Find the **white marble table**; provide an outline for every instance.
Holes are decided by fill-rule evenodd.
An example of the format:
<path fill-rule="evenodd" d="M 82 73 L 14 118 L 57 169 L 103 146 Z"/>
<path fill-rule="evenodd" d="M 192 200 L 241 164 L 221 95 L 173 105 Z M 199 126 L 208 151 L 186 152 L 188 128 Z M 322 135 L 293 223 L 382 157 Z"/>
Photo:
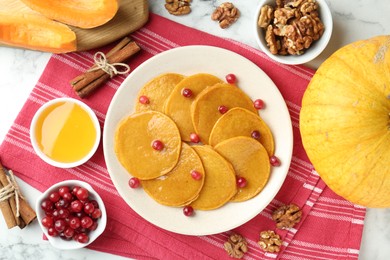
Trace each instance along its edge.
<path fill-rule="evenodd" d="M 0 47 L 0 143 L 4 137 L 42 72 L 50 56 L 48 53 Z M 388 1 L 370 0 L 356 0 L 352 1 L 326 0 L 331 8 L 334 20 L 333 34 L 329 46 L 319 57 L 307 65 L 314 68 L 318 67 L 328 56 L 341 46 L 356 40 L 368 38 L 375 35 L 390 34 L 390 6 Z M 257 48 L 252 25 L 258 0 L 236 0 L 232 1 L 240 10 L 242 15 L 238 22 L 228 29 L 224 30 L 220 29 L 216 23 L 210 20 L 210 15 L 213 9 L 224 1 L 206 0 L 193 0 L 191 14 L 183 17 L 175 17 L 168 14 L 164 8 L 162 0 L 149 0 L 151 11 L 188 26 L 196 28 L 218 36 L 231 38 Z M 36 222 L 24 230 L 14 229 L 8 230 L 2 217 L 0 217 L 0 259 L 89 259 L 93 260 L 106 259 L 124 259 L 117 256 L 84 249 L 73 251 L 63 251 L 57 250 L 41 239 L 41 233 Z M 365 224 L 359 259 L 363 260 L 390 259 L 390 209 L 368 209 Z M 25 183 L 19 181 L 22 189 L 33 205 L 35 200 L 39 192 Z"/>

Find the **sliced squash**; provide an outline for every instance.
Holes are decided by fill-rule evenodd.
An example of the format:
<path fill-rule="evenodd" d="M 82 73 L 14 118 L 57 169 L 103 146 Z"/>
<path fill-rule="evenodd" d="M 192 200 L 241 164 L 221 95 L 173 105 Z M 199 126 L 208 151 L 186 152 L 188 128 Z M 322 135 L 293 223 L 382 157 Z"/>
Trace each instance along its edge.
<path fill-rule="evenodd" d="M 53 21 L 38 13 L 32 10 L 19 1 L 4 0 L 0 0 L 0 44 L 2 44 L 36 50 L 57 53 L 62 53 L 75 51 L 77 46 L 76 39 L 76 34 L 67 26 L 58 22 Z"/>
<path fill-rule="evenodd" d="M 106 23 L 114 17 L 118 9 L 118 0 L 90 0 L 86 1 L 78 0 L 67 1 L 59 0 L 20 0 L 32 9 L 51 19 L 73 26 L 83 28 L 92 28 L 97 27 Z"/>

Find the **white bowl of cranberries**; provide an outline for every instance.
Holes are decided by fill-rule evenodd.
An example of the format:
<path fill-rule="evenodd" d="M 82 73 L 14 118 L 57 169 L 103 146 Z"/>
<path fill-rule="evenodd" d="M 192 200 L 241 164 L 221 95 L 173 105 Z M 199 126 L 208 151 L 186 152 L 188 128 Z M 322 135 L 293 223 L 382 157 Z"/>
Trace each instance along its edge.
<path fill-rule="evenodd" d="M 39 224 L 50 243 L 55 247 L 61 249 L 78 249 L 86 246 L 93 242 L 105 230 L 107 219 L 105 207 L 101 198 L 95 190 L 87 183 L 76 180 L 68 180 L 55 184 L 48 189 L 37 199 L 36 208 L 37 216 Z"/>

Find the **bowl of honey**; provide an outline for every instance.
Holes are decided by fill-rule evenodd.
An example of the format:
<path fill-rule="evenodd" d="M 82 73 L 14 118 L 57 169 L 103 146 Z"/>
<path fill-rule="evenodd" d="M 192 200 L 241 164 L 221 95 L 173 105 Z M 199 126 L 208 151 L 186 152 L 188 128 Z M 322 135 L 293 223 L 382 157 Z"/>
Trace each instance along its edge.
<path fill-rule="evenodd" d="M 101 135 L 101 131 L 98 119 L 92 109 L 84 103 L 76 99 L 70 98 L 58 98 L 47 102 L 38 109 L 32 120 L 30 127 L 30 137 L 32 145 L 35 151 L 40 158 L 47 163 L 53 166 L 61 168 L 70 168 L 78 166 L 89 160 L 95 152 L 99 144 Z"/>

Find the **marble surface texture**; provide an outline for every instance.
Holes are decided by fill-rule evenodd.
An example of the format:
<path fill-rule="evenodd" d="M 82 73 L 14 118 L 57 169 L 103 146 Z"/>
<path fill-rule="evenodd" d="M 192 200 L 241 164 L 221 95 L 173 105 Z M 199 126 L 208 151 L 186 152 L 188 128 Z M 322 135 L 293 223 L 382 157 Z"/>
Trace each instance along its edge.
<path fill-rule="evenodd" d="M 1 76 L 0 87 L 0 142 L 4 137 L 42 72 L 51 54 L 45 53 L 4 47 L 0 47 L 0 72 Z M 390 34 L 390 6 L 388 1 L 374 0 L 356 0 L 352 1 L 326 0 L 331 9 L 334 21 L 334 27 L 331 40 L 325 51 L 317 58 L 306 65 L 316 69 L 329 55 L 342 46 L 356 40 L 368 38 L 375 35 Z M 210 15 L 214 8 L 224 1 L 217 0 L 192 0 L 192 13 L 186 16 L 178 17 L 169 15 L 163 6 L 164 0 L 149 0 L 151 11 L 188 26 L 222 37 L 231 38 L 249 45 L 258 49 L 254 36 L 253 26 L 258 0 L 236 0 L 232 1 L 238 7 L 242 14 L 238 22 L 228 29 L 224 30 L 220 29 L 217 24 L 210 19 Z M 2 217 L 0 217 L 0 259 L 89 259 L 93 260 L 106 259 L 123 259 L 117 256 L 84 249 L 72 251 L 62 251 L 54 249 L 47 241 L 43 241 L 39 227 L 36 222 L 24 230 L 14 229 L 8 230 Z M 390 259 L 390 209 L 368 209 L 367 213 L 359 258 L 361 260 L 369 260 Z M 25 183 L 19 181 L 21 187 L 31 204 L 34 205 L 39 192 Z"/>

